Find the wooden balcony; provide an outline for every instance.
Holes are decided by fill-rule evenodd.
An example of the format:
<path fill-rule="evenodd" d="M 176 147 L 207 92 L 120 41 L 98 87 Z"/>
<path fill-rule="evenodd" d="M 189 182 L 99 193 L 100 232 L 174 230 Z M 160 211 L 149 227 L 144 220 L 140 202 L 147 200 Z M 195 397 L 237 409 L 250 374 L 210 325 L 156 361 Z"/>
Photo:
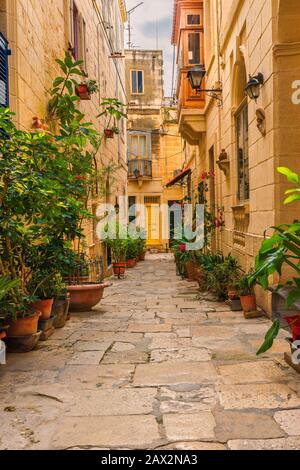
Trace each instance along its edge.
<path fill-rule="evenodd" d="M 141 178 L 152 178 L 152 161 L 147 159 L 133 159 L 128 162 L 128 178 L 131 180 L 138 180 Z"/>

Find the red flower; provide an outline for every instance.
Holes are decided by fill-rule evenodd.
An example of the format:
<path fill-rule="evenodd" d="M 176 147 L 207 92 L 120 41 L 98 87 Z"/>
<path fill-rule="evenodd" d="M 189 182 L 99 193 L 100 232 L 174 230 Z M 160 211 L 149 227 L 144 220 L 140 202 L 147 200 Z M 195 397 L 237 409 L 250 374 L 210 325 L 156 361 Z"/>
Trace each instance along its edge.
<path fill-rule="evenodd" d="M 223 223 L 224 222 L 220 219 L 215 219 L 215 227 L 218 228 L 222 227 Z"/>
<path fill-rule="evenodd" d="M 203 172 L 201 176 L 202 181 L 205 181 L 208 177 L 209 176 L 207 172 Z"/>
<path fill-rule="evenodd" d="M 186 251 L 186 244 L 181 244 L 180 246 L 179 244 L 179 249 L 181 253 L 187 252 Z"/>
<path fill-rule="evenodd" d="M 78 175 L 74 177 L 76 178 L 75 179 L 78 181 L 84 181 L 87 179 L 85 178 L 87 177 Z"/>

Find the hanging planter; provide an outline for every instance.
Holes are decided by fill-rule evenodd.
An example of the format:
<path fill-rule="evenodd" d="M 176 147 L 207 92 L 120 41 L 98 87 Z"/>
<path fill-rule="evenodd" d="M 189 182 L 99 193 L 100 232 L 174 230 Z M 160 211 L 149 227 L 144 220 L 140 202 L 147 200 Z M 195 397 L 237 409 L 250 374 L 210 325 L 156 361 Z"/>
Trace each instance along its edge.
<path fill-rule="evenodd" d="M 113 139 L 114 137 L 114 133 L 113 129 L 110 129 L 108 128 L 104 130 L 105 137 L 108 139 Z"/>
<path fill-rule="evenodd" d="M 76 87 L 76 94 L 80 99 L 84 101 L 87 100 L 91 100 L 91 96 L 99 90 L 99 88 L 95 80 L 88 80 L 86 81 L 81 83 L 77 86 Z"/>

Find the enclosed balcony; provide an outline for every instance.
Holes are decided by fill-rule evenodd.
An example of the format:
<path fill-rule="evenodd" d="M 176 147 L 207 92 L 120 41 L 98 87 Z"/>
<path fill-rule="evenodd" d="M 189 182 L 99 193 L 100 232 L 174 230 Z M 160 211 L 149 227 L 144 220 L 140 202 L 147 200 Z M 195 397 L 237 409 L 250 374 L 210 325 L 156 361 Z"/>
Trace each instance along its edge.
<path fill-rule="evenodd" d="M 141 178 L 152 178 L 152 161 L 148 159 L 133 159 L 128 162 L 128 178 L 132 180 L 136 179 L 137 181 Z"/>

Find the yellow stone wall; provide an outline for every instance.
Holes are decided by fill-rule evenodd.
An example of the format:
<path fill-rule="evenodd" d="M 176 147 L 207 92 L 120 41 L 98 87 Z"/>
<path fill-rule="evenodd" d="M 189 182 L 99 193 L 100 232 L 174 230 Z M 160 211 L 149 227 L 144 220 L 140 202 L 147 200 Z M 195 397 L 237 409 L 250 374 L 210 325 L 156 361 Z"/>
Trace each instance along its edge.
<path fill-rule="evenodd" d="M 62 58 L 69 45 L 69 0 L 0 0 L 0 29 L 8 39 L 12 54 L 9 60 L 10 100 L 11 109 L 16 113 L 16 122 L 20 128 L 30 129 L 33 117 L 45 118 L 48 99 L 47 94 L 53 79 L 60 71 L 54 59 Z M 107 97 L 117 97 L 126 104 L 124 59 L 111 60 L 111 52 L 102 25 L 104 3 L 110 7 L 111 37 L 115 48 L 123 51 L 124 37 L 124 22 L 126 14 L 123 1 L 113 0 L 108 3 L 104 0 L 76 0 L 76 5 L 86 24 L 86 60 L 85 69 L 90 79 L 97 79 L 101 91 L 93 95 L 91 101 L 81 102 L 79 106 L 82 112 L 86 113 L 87 120 L 92 120 L 100 133 L 106 123 L 94 117 L 100 112 L 101 99 Z M 121 134 L 112 140 L 105 140 L 98 156 L 98 164 L 113 163 L 118 166 L 107 202 L 115 203 L 115 196 L 125 196 L 127 192 L 126 137 L 126 125 L 124 121 L 120 126 Z M 95 236 L 95 224 L 90 223 L 86 226 L 88 251 L 91 255 L 104 253 L 104 249 Z M 97 198 L 90 203 L 95 206 L 101 201 Z M 118 34 L 120 46 L 115 43 Z"/>

